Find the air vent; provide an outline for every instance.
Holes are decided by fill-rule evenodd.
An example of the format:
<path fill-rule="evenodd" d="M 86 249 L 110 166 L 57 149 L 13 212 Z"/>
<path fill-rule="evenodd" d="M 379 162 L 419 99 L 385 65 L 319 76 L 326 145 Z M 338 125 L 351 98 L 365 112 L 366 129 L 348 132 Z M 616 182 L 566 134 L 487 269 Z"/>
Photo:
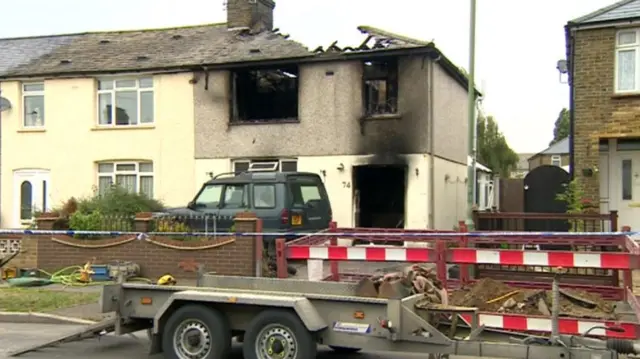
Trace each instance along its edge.
<path fill-rule="evenodd" d="M 100 42 L 98 43 L 103 44 L 108 44 L 112 41 L 108 40 L 104 39 L 106 40 L 100 40 Z"/>
<path fill-rule="evenodd" d="M 183 38 L 183 36 L 179 34 L 175 34 L 177 35 L 173 35 L 171 38 L 174 40 L 178 40 Z"/>
<path fill-rule="evenodd" d="M 252 49 L 250 49 L 249 52 L 252 53 L 261 53 L 261 50 L 256 48 Z"/>
<path fill-rule="evenodd" d="M 72 61 L 70 60 L 61 60 L 60 63 L 62 65 L 68 65 L 72 63 Z"/>
<path fill-rule="evenodd" d="M 147 56 L 139 56 L 135 59 L 138 61 L 145 61 L 149 60 L 149 57 Z"/>

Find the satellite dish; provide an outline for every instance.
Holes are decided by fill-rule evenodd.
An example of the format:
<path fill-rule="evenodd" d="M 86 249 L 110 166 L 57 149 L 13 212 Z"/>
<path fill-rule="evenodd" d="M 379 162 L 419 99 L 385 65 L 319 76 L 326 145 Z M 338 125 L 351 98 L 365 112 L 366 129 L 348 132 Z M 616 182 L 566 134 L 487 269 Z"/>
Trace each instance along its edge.
<path fill-rule="evenodd" d="M 12 108 L 11 102 L 7 99 L 3 97 L 0 97 L 0 111 L 3 111 L 8 110 Z"/>

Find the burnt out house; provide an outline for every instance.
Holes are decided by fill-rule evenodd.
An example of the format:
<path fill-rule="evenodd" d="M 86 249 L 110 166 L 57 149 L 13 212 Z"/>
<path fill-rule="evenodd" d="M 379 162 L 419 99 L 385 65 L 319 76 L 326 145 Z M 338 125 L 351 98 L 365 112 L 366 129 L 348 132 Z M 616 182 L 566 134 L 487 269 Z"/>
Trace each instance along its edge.
<path fill-rule="evenodd" d="M 278 29 L 273 29 L 273 2 L 269 0 L 236 0 L 228 2 L 228 25 L 231 29 L 244 28 L 249 39 L 256 30 L 273 34 L 260 40 L 234 43 L 232 50 L 244 55 L 235 62 L 206 66 L 194 72 L 193 84 L 195 107 L 195 170 L 196 184 L 220 173 L 261 167 L 287 171 L 305 171 L 317 173 L 323 178 L 332 204 L 334 219 L 342 226 L 424 228 L 450 229 L 464 216 L 466 208 L 467 140 L 467 78 L 433 43 L 409 38 L 368 26 L 358 27 L 363 36 L 362 43 L 347 47 L 333 43 L 327 47 L 300 51 L 290 39 L 284 44 Z M 280 54 L 267 59 L 253 60 L 265 53 Z"/>

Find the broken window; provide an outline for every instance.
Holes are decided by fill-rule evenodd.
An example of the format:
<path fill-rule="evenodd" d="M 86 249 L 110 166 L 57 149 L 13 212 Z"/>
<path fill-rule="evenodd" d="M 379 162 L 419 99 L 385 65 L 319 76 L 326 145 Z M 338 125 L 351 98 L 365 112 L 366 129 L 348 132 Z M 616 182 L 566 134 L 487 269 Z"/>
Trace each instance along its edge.
<path fill-rule="evenodd" d="M 291 66 L 282 68 L 241 70 L 232 72 L 232 95 L 233 99 L 231 121 L 236 122 L 263 122 L 289 120 L 296 120 L 298 115 L 298 66 Z"/>
<path fill-rule="evenodd" d="M 398 66 L 397 61 L 394 57 L 393 59 L 375 60 L 365 61 L 363 74 L 364 78 L 364 98 L 366 115 L 371 116 L 383 114 L 397 114 L 398 80 Z"/>

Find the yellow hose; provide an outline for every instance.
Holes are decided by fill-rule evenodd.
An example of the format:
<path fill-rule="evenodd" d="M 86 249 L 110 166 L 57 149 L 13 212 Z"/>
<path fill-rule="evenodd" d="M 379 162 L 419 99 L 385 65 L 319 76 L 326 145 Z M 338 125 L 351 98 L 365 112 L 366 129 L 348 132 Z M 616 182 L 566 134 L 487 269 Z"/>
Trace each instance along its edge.
<path fill-rule="evenodd" d="M 97 281 L 85 282 L 81 281 L 83 266 L 71 266 L 62 269 L 52 274 L 41 269 L 36 269 L 50 279 L 53 283 L 68 286 L 79 287 L 112 284 L 116 282 L 112 281 Z M 127 278 L 127 282 L 136 282 L 153 283 L 153 281 L 147 278 L 140 277 Z"/>
<path fill-rule="evenodd" d="M 491 304 L 497 302 L 501 300 L 506 299 L 518 293 L 519 291 L 520 290 L 515 290 L 499 297 L 492 299 L 486 302 L 487 304 Z"/>

